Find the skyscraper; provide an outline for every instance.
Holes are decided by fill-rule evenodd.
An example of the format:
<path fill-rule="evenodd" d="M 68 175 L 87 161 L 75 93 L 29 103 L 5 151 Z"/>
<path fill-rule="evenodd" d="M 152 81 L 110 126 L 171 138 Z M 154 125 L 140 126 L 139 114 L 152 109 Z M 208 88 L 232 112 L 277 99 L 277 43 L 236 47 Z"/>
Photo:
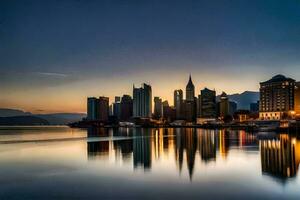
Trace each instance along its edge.
<path fill-rule="evenodd" d="M 121 101 L 121 115 L 120 119 L 124 121 L 126 121 L 130 119 L 132 117 L 133 113 L 133 101 L 130 95 L 123 95 Z"/>
<path fill-rule="evenodd" d="M 92 121 L 93 120 L 97 120 L 99 116 L 99 100 L 97 98 L 93 97 L 88 97 L 87 100 L 87 119 Z"/>
<path fill-rule="evenodd" d="M 206 88 L 202 90 L 201 91 L 201 118 L 216 118 L 216 93 L 214 90 L 210 90 Z"/>
<path fill-rule="evenodd" d="M 120 119 L 121 115 L 121 98 L 118 96 L 115 97 L 115 102 L 113 104 L 113 116 L 114 116 L 118 119 Z"/>
<path fill-rule="evenodd" d="M 107 97 L 101 96 L 103 97 L 99 97 L 99 116 L 98 120 L 103 121 L 108 121 L 109 111 L 109 98 Z"/>
<path fill-rule="evenodd" d="M 98 99 L 94 97 L 88 97 L 87 102 L 87 119 L 90 120 L 95 120 L 106 121 L 108 120 L 109 110 L 109 98 L 107 97 L 99 97 Z"/>
<path fill-rule="evenodd" d="M 151 86 L 144 83 L 140 88 L 135 88 L 133 85 L 133 116 L 136 117 L 142 117 L 149 118 L 151 117 L 152 107 L 152 93 Z"/>
<path fill-rule="evenodd" d="M 196 108 L 195 93 L 195 89 L 194 85 L 192 81 L 191 74 L 189 77 L 189 80 L 186 86 L 186 93 L 185 110 L 185 116 L 184 116 L 186 120 L 190 122 L 195 121 L 196 117 Z"/>
<path fill-rule="evenodd" d="M 288 78 L 282 75 L 276 75 L 271 79 L 267 81 L 260 83 L 260 110 L 259 115 L 261 119 L 266 120 L 278 120 L 291 115 L 294 109 L 294 99 L 295 79 Z"/>
<path fill-rule="evenodd" d="M 186 101 L 194 101 L 195 93 L 195 89 L 194 85 L 192 81 L 191 75 L 190 74 L 188 84 L 186 86 Z"/>
<path fill-rule="evenodd" d="M 180 88 L 179 90 L 175 90 L 174 93 L 174 106 L 176 110 L 176 119 L 182 119 L 183 117 L 183 92 Z"/>
<path fill-rule="evenodd" d="M 158 97 L 154 97 L 154 118 L 156 119 L 160 119 L 162 116 L 162 110 L 163 106 L 162 103 L 162 99 Z"/>
<path fill-rule="evenodd" d="M 223 91 L 220 97 L 220 109 L 219 107 L 220 113 L 220 118 L 223 119 L 228 115 L 229 115 L 229 102 L 227 94 L 224 92 Z"/>

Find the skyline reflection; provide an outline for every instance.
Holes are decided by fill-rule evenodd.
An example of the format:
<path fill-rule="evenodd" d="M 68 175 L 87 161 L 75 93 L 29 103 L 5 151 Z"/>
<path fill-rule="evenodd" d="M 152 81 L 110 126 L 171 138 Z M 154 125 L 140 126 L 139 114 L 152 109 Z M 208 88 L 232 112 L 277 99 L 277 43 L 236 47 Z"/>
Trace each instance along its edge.
<path fill-rule="evenodd" d="M 237 149 L 247 153 L 256 152 L 260 151 L 261 169 L 263 175 L 268 175 L 283 179 L 293 177 L 297 174 L 298 168 L 300 161 L 300 141 L 294 136 L 290 136 L 286 134 L 281 134 L 270 139 L 257 139 L 256 135 L 244 131 L 212 130 L 188 128 L 182 129 L 163 128 L 153 129 L 134 129 L 124 128 L 120 129 L 106 129 L 88 130 L 89 139 L 97 136 L 114 138 L 114 140 L 102 141 L 88 141 L 87 146 L 88 158 L 96 158 L 100 155 L 107 158 L 114 154 L 116 161 L 132 162 L 133 169 L 151 170 L 155 162 L 168 157 L 175 162 L 179 175 L 183 170 L 187 170 L 191 181 L 195 170 L 195 164 L 205 164 L 214 163 L 220 159 L 226 160 L 231 152 Z"/>

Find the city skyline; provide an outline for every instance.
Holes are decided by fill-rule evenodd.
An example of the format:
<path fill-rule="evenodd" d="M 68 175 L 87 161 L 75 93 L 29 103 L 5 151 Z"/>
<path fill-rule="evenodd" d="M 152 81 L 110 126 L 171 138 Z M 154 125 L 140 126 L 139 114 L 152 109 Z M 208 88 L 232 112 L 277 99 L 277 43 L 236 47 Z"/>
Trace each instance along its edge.
<path fill-rule="evenodd" d="M 37 1 L 31 0 L 24 2 L 4 0 L 0 2 L 0 108 L 17 108 L 36 113 L 71 112 L 86 112 L 85 103 L 87 96 L 107 96 L 111 99 L 122 94 L 131 94 L 132 84 L 149 83 L 153 88 L 153 95 L 172 102 L 173 91 L 185 87 L 188 74 L 192 73 L 196 94 L 205 87 L 216 90 L 219 95 L 223 91 L 228 94 L 239 93 L 247 90 L 258 91 L 260 82 L 280 73 L 295 79 L 300 77 L 299 62 L 300 4 L 296 1 L 198 1 L 190 0 L 189 3 L 175 0 L 142 2 L 138 1 L 85 1 Z"/>

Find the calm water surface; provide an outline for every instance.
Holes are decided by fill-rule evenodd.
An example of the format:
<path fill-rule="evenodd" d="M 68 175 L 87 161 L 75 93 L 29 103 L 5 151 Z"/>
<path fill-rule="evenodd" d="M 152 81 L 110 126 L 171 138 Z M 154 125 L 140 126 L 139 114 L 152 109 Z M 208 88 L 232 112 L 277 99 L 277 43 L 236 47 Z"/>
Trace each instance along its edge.
<path fill-rule="evenodd" d="M 125 128 L 113 129 L 92 129 L 86 130 L 61 127 L 25 127 L 5 128 L 1 127 L 0 132 L 0 199 L 89 199 L 93 198 L 104 199 L 245 199 L 300 199 L 300 178 L 298 174 L 298 169 L 300 161 L 300 141 L 296 135 L 265 133 L 253 134 L 242 131 L 210 130 L 186 128 L 182 129 L 129 129 Z"/>

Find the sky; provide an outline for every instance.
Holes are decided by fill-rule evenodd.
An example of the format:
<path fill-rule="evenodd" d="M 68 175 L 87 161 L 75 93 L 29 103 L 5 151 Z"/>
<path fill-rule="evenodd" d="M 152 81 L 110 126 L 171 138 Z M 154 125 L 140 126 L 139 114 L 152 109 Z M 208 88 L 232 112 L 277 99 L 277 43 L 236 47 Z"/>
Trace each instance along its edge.
<path fill-rule="evenodd" d="M 205 87 L 216 90 L 219 95 L 223 90 L 229 94 L 259 90 L 259 82 L 267 80 L 278 73 L 299 80 L 300 74 L 300 0 L 250 0 L 148 0 L 105 0 L 91 1 L 76 0 L 70 1 L 58 0 L 44 1 L 18 0 L 0 0 L 0 108 L 17 108 L 36 113 L 67 112 L 86 112 L 86 96 L 109 96 L 112 103 L 115 95 L 132 94 L 133 83 L 137 86 L 144 82 L 151 84 L 154 96 L 159 96 L 173 104 L 173 90 L 185 88 L 190 73 L 194 82 L 197 94 Z"/>

